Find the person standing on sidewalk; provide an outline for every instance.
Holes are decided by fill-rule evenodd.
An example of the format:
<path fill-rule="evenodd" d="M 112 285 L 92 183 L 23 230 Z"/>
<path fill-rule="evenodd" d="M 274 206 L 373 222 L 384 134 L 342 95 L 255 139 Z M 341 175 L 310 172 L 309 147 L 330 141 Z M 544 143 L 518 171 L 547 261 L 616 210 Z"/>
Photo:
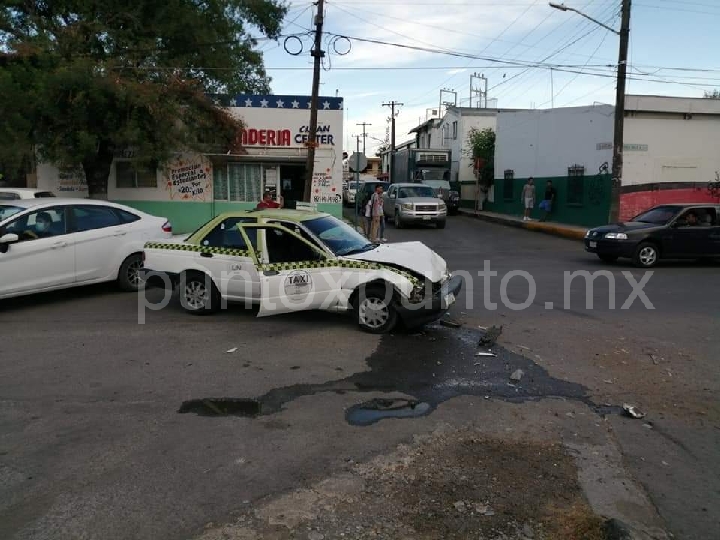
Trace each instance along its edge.
<path fill-rule="evenodd" d="M 371 204 L 371 209 L 372 223 L 370 240 L 373 242 L 380 242 L 379 234 L 380 230 L 381 222 L 384 217 L 383 205 L 384 201 L 383 196 L 383 189 L 382 185 L 378 185 L 370 200 Z"/>
<path fill-rule="evenodd" d="M 527 182 L 523 188 L 521 197 L 521 201 L 524 206 L 524 212 L 523 221 L 527 221 L 531 220 L 530 215 L 535 203 L 535 193 L 534 178 L 530 177 Z"/>
<path fill-rule="evenodd" d="M 540 203 L 540 207 L 544 212 L 543 216 L 539 221 L 546 221 L 552 209 L 553 204 L 557 194 L 556 189 L 554 188 L 551 180 L 548 180 L 546 186 L 544 200 Z"/>

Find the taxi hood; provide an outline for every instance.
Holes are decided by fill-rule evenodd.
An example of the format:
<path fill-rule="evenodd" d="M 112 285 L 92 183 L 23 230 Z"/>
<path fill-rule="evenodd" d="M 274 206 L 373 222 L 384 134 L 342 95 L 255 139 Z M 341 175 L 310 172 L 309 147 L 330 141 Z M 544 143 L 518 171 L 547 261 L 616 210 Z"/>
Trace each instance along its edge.
<path fill-rule="evenodd" d="M 442 280 L 447 275 L 447 264 L 443 258 L 420 241 L 402 243 L 382 244 L 370 251 L 347 256 L 350 259 L 389 264 L 406 269 L 414 273 L 419 274 L 434 282 Z"/>

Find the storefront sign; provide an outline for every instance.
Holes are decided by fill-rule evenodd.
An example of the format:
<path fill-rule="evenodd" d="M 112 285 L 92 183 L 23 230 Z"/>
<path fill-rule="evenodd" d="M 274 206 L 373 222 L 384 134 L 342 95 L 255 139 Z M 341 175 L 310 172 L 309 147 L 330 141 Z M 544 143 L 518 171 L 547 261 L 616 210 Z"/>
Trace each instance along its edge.
<path fill-rule="evenodd" d="M 648 144 L 623 144 L 623 151 L 648 151 Z M 605 150 L 613 150 L 613 143 L 607 142 L 605 143 L 596 143 L 596 150 L 600 151 Z"/>
<path fill-rule="evenodd" d="M 212 165 L 206 157 L 201 155 L 190 155 L 186 154 L 178 157 L 169 163 L 165 170 L 166 188 L 169 192 L 171 200 L 192 201 L 205 201 L 211 197 L 212 177 Z"/>
<path fill-rule="evenodd" d="M 342 195 L 338 191 L 333 181 L 331 170 L 327 169 L 326 171 L 314 172 L 312 179 L 312 202 L 317 203 L 342 203 Z"/>
<path fill-rule="evenodd" d="M 241 139 L 243 146 L 260 146 L 283 147 L 293 146 L 293 141 L 295 146 L 302 146 L 309 141 L 310 130 L 309 126 L 301 126 L 292 137 L 292 130 L 288 129 L 257 129 L 255 128 L 243 129 Z M 320 146 L 335 146 L 334 136 L 331 132 L 331 125 L 321 125 L 317 127 L 316 136 L 316 141 Z"/>
<path fill-rule="evenodd" d="M 58 169 L 58 184 L 57 191 L 61 193 L 72 193 L 74 194 L 87 192 L 88 189 L 83 169 L 79 167 L 66 167 Z"/>

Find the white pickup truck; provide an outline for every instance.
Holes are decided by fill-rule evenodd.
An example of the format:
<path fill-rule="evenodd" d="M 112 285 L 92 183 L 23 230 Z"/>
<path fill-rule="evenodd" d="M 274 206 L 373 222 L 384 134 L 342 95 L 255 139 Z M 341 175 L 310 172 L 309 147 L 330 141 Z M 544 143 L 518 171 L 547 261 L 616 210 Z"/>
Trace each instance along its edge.
<path fill-rule="evenodd" d="M 225 213 L 211 220 L 187 238 L 146 243 L 144 253 L 144 275 L 148 287 L 178 288 L 180 301 L 184 309 L 194 314 L 206 314 L 219 310 L 224 300 L 259 306 L 259 316 L 317 309 L 341 312 L 353 312 L 360 328 L 373 333 L 389 333 L 401 320 L 407 327 L 415 327 L 440 318 L 455 301 L 463 283 L 461 277 L 451 275 L 444 260 L 421 242 L 374 244 L 345 222 L 327 214 L 306 211 L 269 209 Z"/>

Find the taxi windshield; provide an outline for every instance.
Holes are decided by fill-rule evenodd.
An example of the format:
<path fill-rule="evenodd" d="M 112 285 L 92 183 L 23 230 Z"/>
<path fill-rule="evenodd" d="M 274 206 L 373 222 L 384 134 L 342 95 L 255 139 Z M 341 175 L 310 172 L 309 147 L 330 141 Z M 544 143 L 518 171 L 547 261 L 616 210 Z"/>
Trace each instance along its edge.
<path fill-rule="evenodd" d="M 12 205 L 3 204 L 0 207 L 0 222 L 19 212 L 24 208 Z"/>
<path fill-rule="evenodd" d="M 369 251 L 375 248 L 376 244 L 371 243 L 351 226 L 341 220 L 331 216 L 326 216 L 306 221 L 303 221 L 303 225 L 326 245 L 335 255 L 342 256 Z"/>

